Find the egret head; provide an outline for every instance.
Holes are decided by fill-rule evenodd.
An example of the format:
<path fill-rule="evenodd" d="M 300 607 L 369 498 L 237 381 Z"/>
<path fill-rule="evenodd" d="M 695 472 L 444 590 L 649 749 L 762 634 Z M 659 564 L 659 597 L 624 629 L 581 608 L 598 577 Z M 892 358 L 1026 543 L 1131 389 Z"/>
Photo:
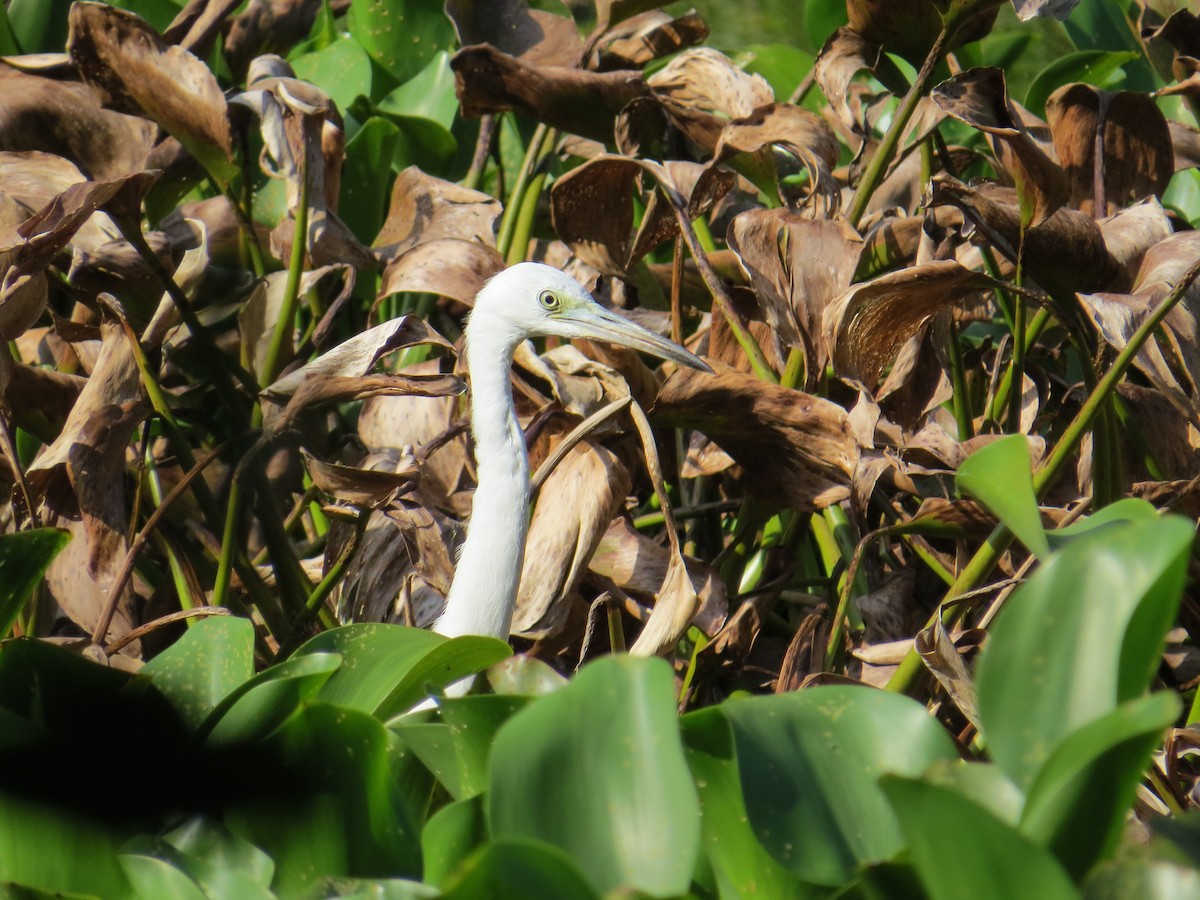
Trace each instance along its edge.
<path fill-rule="evenodd" d="M 599 305 L 574 278 L 553 267 L 537 263 L 525 262 L 513 266 L 493 277 L 476 298 L 469 335 L 482 329 L 515 343 L 530 337 L 548 335 L 604 341 L 625 346 L 704 371 L 713 371 L 703 360 L 676 344 Z"/>

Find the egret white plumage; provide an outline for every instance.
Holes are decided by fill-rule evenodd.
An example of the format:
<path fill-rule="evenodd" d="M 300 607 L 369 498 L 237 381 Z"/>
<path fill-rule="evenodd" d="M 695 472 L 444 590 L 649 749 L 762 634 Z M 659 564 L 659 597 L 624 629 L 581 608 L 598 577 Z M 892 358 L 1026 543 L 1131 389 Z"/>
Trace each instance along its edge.
<path fill-rule="evenodd" d="M 704 371 L 713 371 L 701 359 L 680 346 L 600 306 L 576 280 L 557 269 L 537 263 L 520 263 L 491 278 L 478 295 L 466 329 L 466 357 L 471 395 L 471 422 L 478 476 L 471 517 L 444 612 L 433 628 L 446 636 L 485 635 L 507 640 L 513 614 L 524 554 L 530 494 L 528 460 L 523 433 L 516 417 L 508 376 L 516 347 L 530 337 L 547 335 L 609 341 Z"/>

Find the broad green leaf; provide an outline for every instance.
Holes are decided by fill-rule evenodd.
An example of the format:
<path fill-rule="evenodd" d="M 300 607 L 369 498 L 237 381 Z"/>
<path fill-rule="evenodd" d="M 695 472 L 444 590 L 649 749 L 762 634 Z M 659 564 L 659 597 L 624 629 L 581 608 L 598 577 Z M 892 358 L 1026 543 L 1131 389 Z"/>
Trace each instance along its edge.
<path fill-rule="evenodd" d="M 783 897 L 800 898 L 806 896 L 806 889 L 816 894 L 817 890 L 806 886 L 767 852 L 748 823 L 730 725 L 719 708 L 712 707 L 685 715 L 680 721 L 686 756 L 700 799 L 702 818 L 702 850 L 712 871 L 719 898 L 758 897 L 768 898 Z"/>
<path fill-rule="evenodd" d="M 742 67 L 745 71 L 762 76 L 771 86 L 778 101 L 783 101 L 790 97 L 813 66 L 813 56 L 809 53 L 788 44 L 751 44 L 743 49 L 748 59 Z"/>
<path fill-rule="evenodd" d="M 318 696 L 320 700 L 368 713 L 382 719 L 405 713 L 427 696 L 427 684 L 444 687 L 476 673 L 510 654 L 511 650 L 506 643 L 491 638 L 472 636 L 449 639 L 425 630 L 375 623 L 358 623 L 324 632 L 304 644 L 292 658 L 297 659 L 312 654 L 337 653 L 346 660 L 344 666 L 322 686 Z"/>
<path fill-rule="evenodd" d="M 340 110 L 347 110 L 357 97 L 371 95 L 372 69 L 370 58 L 360 45 L 349 36 L 342 36 L 327 47 L 310 52 L 295 58 L 291 61 L 296 77 L 318 86 L 335 102 Z"/>
<path fill-rule="evenodd" d="M 451 22 L 443 13 L 442 5 L 421 0 L 352 0 L 346 21 L 351 35 L 391 79 L 393 84 L 404 83 L 422 70 L 438 52 L 454 47 L 455 36 Z"/>
<path fill-rule="evenodd" d="M 52 528 L 40 528 L 0 535 L 0 637 L 7 636 L 34 590 L 40 583 L 48 566 L 70 540 L 70 533 L 64 529 Z"/>
<path fill-rule="evenodd" d="M 422 831 L 421 840 L 424 862 L 424 880 L 429 883 L 443 885 L 465 859 L 487 840 L 485 817 L 482 798 L 478 796 L 469 799 L 450 803 L 440 809 L 430 817 Z"/>
<path fill-rule="evenodd" d="M 1172 818 L 1158 818 L 1152 821 L 1152 827 L 1154 832 L 1172 845 L 1173 850 L 1182 854 L 1181 862 L 1189 861 L 1200 870 L 1200 810 L 1193 810 L 1183 815 Z"/>
<path fill-rule="evenodd" d="M 1097 867 L 1089 876 L 1084 885 L 1084 900 L 1175 900 L 1200 900 L 1200 870 L 1173 864 L 1165 861 L 1130 858 L 1112 861 Z"/>
<path fill-rule="evenodd" d="M 273 860 L 258 848 L 230 832 L 221 823 L 196 816 L 164 836 L 163 840 L 177 850 L 182 856 L 181 866 L 198 882 L 209 896 L 249 898 L 270 896 L 269 891 L 275 868 Z"/>
<path fill-rule="evenodd" d="M 657 895 L 682 894 L 687 890 L 699 851 L 700 829 L 699 805 L 678 734 L 672 669 L 661 660 L 609 655 L 584 667 L 566 688 L 537 699 L 501 727 L 492 749 L 487 819 L 493 839 L 528 838 L 544 841 L 564 850 L 597 889 L 604 892 L 625 888 Z"/>
<path fill-rule="evenodd" d="M 1029 581 L 1016 590 L 993 624 L 991 637 L 976 667 L 976 689 L 983 734 L 992 757 L 1026 792 L 1061 740 L 1144 692 L 1159 661 L 1164 636 L 1177 611 L 1194 533 L 1190 521 L 1170 517 L 1105 528 L 1085 540 L 1074 541 L 1048 559 Z"/>
<path fill-rule="evenodd" d="M 206 900 L 206 894 L 188 874 L 167 860 L 156 856 L 137 853 L 121 853 L 119 860 L 138 897 L 147 899 L 171 897 L 175 900 Z"/>
<path fill-rule="evenodd" d="M 346 159 L 343 171 L 339 215 L 365 245 L 371 245 L 383 223 L 389 198 L 389 187 L 399 134 L 397 126 L 383 118 L 375 116 L 367 120 L 346 146 Z"/>
<path fill-rule="evenodd" d="M 1042 524 L 1033 487 L 1027 440 L 1021 435 L 1011 435 L 992 442 L 975 451 L 960 464 L 955 478 L 959 491 L 976 499 L 1000 519 L 1028 549 L 1040 558 L 1049 554 L 1049 547 Z"/>
<path fill-rule="evenodd" d="M 1035 78 L 1026 95 L 1025 107 L 1039 115 L 1044 115 L 1046 101 L 1055 90 L 1067 84 L 1078 82 L 1084 82 L 1098 88 L 1107 88 L 1113 85 L 1115 79 L 1122 75 L 1122 67 L 1138 59 L 1140 54 L 1135 51 L 1082 50 L 1067 55 L 1054 61 Z"/>
<path fill-rule="evenodd" d="M 21 53 L 61 52 L 66 42 L 68 14 L 73 0 L 10 0 L 7 5 L 8 19 Z"/>
<path fill-rule="evenodd" d="M 560 689 L 569 681 L 543 661 L 524 654 L 516 654 L 489 667 L 486 674 L 488 683 L 496 694 L 540 695 L 547 694 Z"/>
<path fill-rule="evenodd" d="M 1008 778 L 998 766 L 990 763 L 971 763 L 956 760 L 948 762 L 937 762 L 922 775 L 925 781 L 955 790 L 1007 824 L 1017 828 L 1025 803 L 1025 797 L 1018 787 Z"/>
<path fill-rule="evenodd" d="M 263 751 L 279 761 L 277 771 L 263 773 L 263 779 L 282 794 L 265 789 L 258 799 L 248 797 L 228 811 L 226 821 L 233 832 L 267 853 L 275 862 L 276 869 L 272 889 L 282 897 L 306 895 L 321 879 L 332 877 L 411 876 L 420 872 L 420 850 L 413 818 L 392 771 L 392 743 L 396 740 L 378 720 L 364 713 L 319 702 L 305 704 L 263 743 Z"/>
<path fill-rule="evenodd" d="M 378 104 L 377 112 L 388 117 L 400 129 L 399 142 L 393 164 L 398 171 L 413 163 L 431 169 L 455 153 L 457 142 L 451 130 L 458 110 L 454 76 L 449 64 L 448 54 L 440 51 L 420 73 L 394 90 Z"/>
<path fill-rule="evenodd" d="M 1106 506 L 1095 513 L 1073 524 L 1050 531 L 1046 533 L 1051 548 L 1057 550 L 1070 541 L 1078 537 L 1091 534 L 1100 528 L 1140 521 L 1148 521 L 1158 518 L 1158 513 L 1151 504 L 1138 498 L 1124 498 Z"/>
<path fill-rule="evenodd" d="M 7 7 L 0 5 L 0 55 L 19 55 L 21 50 L 9 19 Z"/>
<path fill-rule="evenodd" d="M 128 881 L 118 861 L 118 838 L 102 827 L 66 809 L 39 805 L 30 800 L 0 793 L 0 885 L 13 884 L 48 892 L 106 897 L 120 897 L 130 894 Z"/>
<path fill-rule="evenodd" d="M 978 805 L 952 789 L 917 780 L 888 775 L 879 781 L 907 840 L 909 853 L 930 900 L 957 900 L 967 895 L 974 900 L 1011 900 L 1017 896 L 1053 900 L 1079 896 L 1073 883 L 1052 855 Z"/>
<path fill-rule="evenodd" d="M 529 702 L 527 698 L 501 695 L 480 695 L 440 700 L 441 722 L 408 723 L 402 718 L 389 725 L 435 776 L 454 799 L 461 800 L 482 793 L 488 787 L 488 758 L 496 732 L 513 714 Z"/>
<path fill-rule="evenodd" d="M 490 900 L 528 900 L 532 898 L 567 898 L 571 900 L 600 900 L 600 895 L 587 881 L 576 864 L 557 847 L 531 840 L 503 839 L 490 841 L 467 865 L 460 876 L 442 895 L 447 900 L 475 900 L 486 897 Z"/>
<path fill-rule="evenodd" d="M 313 697 L 321 687 L 342 664 L 342 657 L 333 653 L 315 653 L 303 656 L 297 656 L 271 667 L 244 684 L 217 706 L 200 727 L 197 733 L 212 745 L 232 744 L 256 740 L 269 734 L 295 712 L 300 704 Z"/>
<path fill-rule="evenodd" d="M 196 730 L 221 701 L 253 676 L 253 627 L 249 620 L 231 616 L 213 616 L 198 622 L 172 645 L 145 665 L 137 677 L 150 679 L 156 689 L 166 697 L 189 729 Z"/>
<path fill-rule="evenodd" d="M 800 878 L 820 885 L 839 885 L 853 877 L 860 866 L 890 858 L 903 847 L 901 833 L 887 801 L 877 785 L 878 776 L 888 773 L 917 776 L 935 761 L 957 759 L 958 753 L 942 727 L 920 704 L 910 698 L 864 687 L 826 686 L 804 691 L 723 704 L 721 711 L 732 725 L 744 800 L 752 829 L 773 857 Z"/>
<path fill-rule="evenodd" d="M 323 885 L 328 892 L 320 896 L 336 897 L 340 900 L 426 900 L 443 897 L 437 888 L 413 880 L 397 879 L 358 879 L 338 878 L 327 880 Z"/>
<path fill-rule="evenodd" d="M 1176 693 L 1160 692 L 1127 703 L 1067 736 L 1042 767 L 1030 788 L 1021 823 L 1022 832 L 1053 851 L 1072 876 L 1080 879 L 1097 861 L 1109 855 L 1120 840 L 1127 810 L 1132 806 L 1138 784 L 1150 762 L 1150 754 L 1160 744 L 1162 732 L 1178 718 L 1181 704 Z"/>

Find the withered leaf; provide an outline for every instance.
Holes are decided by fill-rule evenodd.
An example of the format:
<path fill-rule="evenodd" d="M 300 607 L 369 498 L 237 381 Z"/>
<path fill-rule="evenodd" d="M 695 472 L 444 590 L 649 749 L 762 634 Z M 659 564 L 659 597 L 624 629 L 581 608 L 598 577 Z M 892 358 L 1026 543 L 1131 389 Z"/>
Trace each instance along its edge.
<path fill-rule="evenodd" d="M 604 142 L 612 140 L 614 116 L 629 102 L 647 92 L 639 72 L 631 71 L 599 73 L 563 67 L 540 67 L 528 64 L 487 45 L 463 47 L 451 60 L 462 114 L 468 117 L 513 110 L 562 130 Z"/>
<path fill-rule="evenodd" d="M 512 629 L 526 636 L 544 637 L 557 631 L 565 621 L 569 596 L 576 587 L 611 520 L 621 509 L 632 485 L 628 471 L 616 455 L 603 446 L 586 441 L 577 444 L 554 470 L 541 488 L 530 524 Z"/>
<path fill-rule="evenodd" d="M 633 191 L 642 167 L 636 161 L 624 157 L 605 155 L 591 160 L 565 174 L 556 181 L 551 191 L 551 214 L 554 227 L 559 236 L 578 257 L 604 274 L 614 275 L 623 273 L 628 262 L 633 223 Z"/>
<path fill-rule="evenodd" d="M 685 199 L 687 216 L 692 221 L 708 213 L 715 203 L 731 191 L 736 181 L 736 175 L 727 168 L 715 164 L 702 166 L 688 161 L 666 160 L 657 174 L 660 189 L 651 193 L 629 257 L 631 263 L 638 261 L 660 244 L 679 235 L 679 224 L 671 203 L 665 200 L 662 190 L 669 188 Z"/>
<path fill-rule="evenodd" d="M 709 31 L 702 18 L 693 11 L 677 17 L 660 10 L 650 10 L 625 21 L 604 33 L 593 52 L 591 68 L 601 71 L 639 68 L 649 62 L 703 42 L 708 37 Z"/>
<path fill-rule="evenodd" d="M 860 454 L 845 409 L 827 400 L 760 380 L 750 375 L 722 368 L 716 374 L 697 377 L 680 368 L 665 382 L 653 411 L 662 422 L 698 429 L 713 439 L 743 467 L 756 494 L 769 503 L 785 504 L 799 510 L 820 509 L 849 497 L 849 484 Z"/>
<path fill-rule="evenodd" d="M 501 51 L 532 65 L 571 67 L 578 63 L 583 45 L 573 20 L 569 17 L 530 7 L 526 0 L 447 0 L 444 11 L 454 24 L 461 45 L 489 44 Z"/>
<path fill-rule="evenodd" d="M 729 119 L 743 118 L 751 115 L 759 108 L 774 103 L 775 97 L 770 85 L 760 76 L 747 73 L 735 65 L 728 57 L 713 49 L 704 47 L 686 50 L 648 78 L 647 83 L 657 98 L 676 106 Z"/>
<path fill-rule="evenodd" d="M 1144 255 L 1154 246 L 1171 236 L 1174 232 L 1171 222 L 1158 200 L 1151 197 L 1138 204 L 1118 211 L 1115 215 L 1102 220 L 1099 224 L 1107 250 L 1119 268 L 1119 276 L 1109 287 L 1114 291 L 1129 290 L 1139 272 Z"/>
<path fill-rule="evenodd" d="M 1073 209 L 1061 208 L 1040 225 L 1022 233 L 1019 201 L 1014 190 L 994 185 L 967 186 L 945 174 L 938 174 L 932 180 L 931 204 L 951 204 L 960 209 L 989 242 L 1011 260 L 1022 259 L 1026 270 L 1052 293 L 1067 295 L 1076 291 L 1097 290 L 1111 283 L 1117 272 L 1116 264 L 1106 250 L 1101 232 L 1092 217 Z"/>
<path fill-rule="evenodd" d="M 885 274 L 871 281 L 854 286 L 825 309 L 823 321 L 824 341 L 830 350 L 835 370 L 839 375 L 872 390 L 887 366 L 891 364 L 900 350 L 932 316 L 976 292 L 1004 285 L 986 275 L 970 270 L 953 260 L 938 260 Z"/>
<path fill-rule="evenodd" d="M 853 78 L 862 70 L 873 70 L 881 52 L 879 46 L 864 39 L 860 33 L 847 26 L 841 26 L 825 42 L 814 65 L 814 78 L 846 129 L 862 138 L 863 134 L 865 114 L 860 104 L 851 102 L 854 95 L 850 88 Z"/>
<path fill-rule="evenodd" d="M 472 306 L 476 296 L 487 280 L 504 269 L 503 258 L 493 247 L 472 241 L 444 238 L 421 243 L 405 251 L 390 261 L 383 274 L 377 299 L 401 292 L 428 292 L 452 298 L 468 306 Z"/>
<path fill-rule="evenodd" d="M 1001 164 L 1012 174 L 1021 204 L 1022 220 L 1026 228 L 1038 226 L 1065 203 L 1070 195 L 1066 173 L 1033 140 L 1010 108 L 1003 70 L 993 67 L 981 67 L 959 74 L 936 86 L 931 95 L 935 103 L 949 115 L 989 135 Z"/>
<path fill-rule="evenodd" d="M 1108 93 L 1084 84 L 1070 84 L 1055 91 L 1047 101 L 1046 110 L 1059 160 L 1067 174 L 1072 200 L 1083 211 L 1103 216 L 1152 194 L 1161 197 L 1175 169 L 1174 149 L 1166 118 L 1149 95 L 1130 92 Z M 1103 180 L 1097 183 L 1095 157 L 1097 126 L 1103 121 Z M 1098 199 L 1105 203 L 1103 208 L 1095 207 Z"/>
<path fill-rule="evenodd" d="M 936 0 L 847 0 L 848 24 L 868 41 L 900 55 L 915 65 L 920 65 L 932 47 L 942 28 L 942 21 L 939 9 L 945 7 Z M 974 13 L 960 17 L 959 25 L 944 48 L 950 50 L 979 39 L 989 33 L 1001 6 L 1000 0 L 994 2 L 978 4 Z"/>
<path fill-rule="evenodd" d="M 821 322 L 826 307 L 848 287 L 858 264 L 863 240 L 842 220 L 813 220 L 787 209 L 753 209 L 740 214 L 731 223 L 727 239 L 751 277 L 763 316 L 789 346 L 804 349 L 808 360 L 807 369 L 812 380 L 824 370 L 829 355 L 828 347 L 821 334 Z"/>
<path fill-rule="evenodd" d="M 88 82 L 103 90 L 110 104 L 129 112 L 143 112 L 182 143 L 214 176 L 228 178 L 234 174 L 231 132 L 224 95 L 209 67 L 183 48 L 168 44 L 138 16 L 102 3 L 79 2 L 72 5 L 69 16 L 68 51 L 74 64 Z"/>
<path fill-rule="evenodd" d="M 383 468 L 363 468 L 326 462 L 317 459 L 302 448 L 301 455 L 314 484 L 318 489 L 342 502 L 370 509 L 377 508 L 393 499 L 398 493 L 410 490 L 414 485 L 419 471 L 416 461 L 410 456 L 399 459 L 396 465 Z"/>
<path fill-rule="evenodd" d="M 389 259 L 420 243 L 443 238 L 453 238 L 495 246 L 495 222 L 501 211 L 501 203 L 492 196 L 428 175 L 415 166 L 409 166 L 397 176 L 392 189 L 388 215 L 373 245 L 385 259 Z"/>

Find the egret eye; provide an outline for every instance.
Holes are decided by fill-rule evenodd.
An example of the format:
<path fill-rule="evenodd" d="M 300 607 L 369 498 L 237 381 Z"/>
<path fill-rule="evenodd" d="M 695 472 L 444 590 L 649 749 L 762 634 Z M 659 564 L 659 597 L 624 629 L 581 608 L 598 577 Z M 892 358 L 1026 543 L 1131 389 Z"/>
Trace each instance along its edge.
<path fill-rule="evenodd" d="M 556 311 L 560 305 L 560 298 L 553 292 L 549 290 L 544 290 L 539 295 L 539 302 L 542 307 L 549 311 Z"/>

